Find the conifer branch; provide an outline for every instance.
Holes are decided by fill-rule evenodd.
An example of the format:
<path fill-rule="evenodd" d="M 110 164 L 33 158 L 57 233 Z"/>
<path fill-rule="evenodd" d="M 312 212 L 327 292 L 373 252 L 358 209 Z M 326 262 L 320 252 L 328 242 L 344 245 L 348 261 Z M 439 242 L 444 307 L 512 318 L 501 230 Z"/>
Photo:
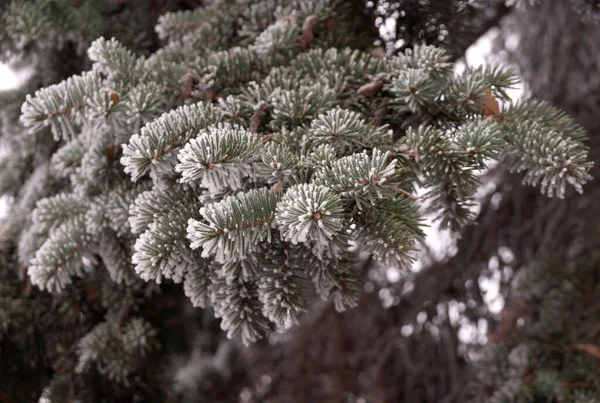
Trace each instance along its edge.
<path fill-rule="evenodd" d="M 195 200 L 191 200 L 186 203 L 175 205 L 162 215 L 157 217 L 139 237 L 135 244 L 132 260 L 137 274 L 146 281 L 153 280 L 160 284 L 163 278 L 171 279 L 176 282 L 181 282 L 188 269 L 195 266 L 193 254 L 189 247 L 185 235 L 188 220 L 198 219 L 201 202 Z"/>
<path fill-rule="evenodd" d="M 141 128 L 140 134 L 133 135 L 128 144 L 123 144 L 123 156 L 120 161 L 125 167 L 125 172 L 130 173 L 134 182 L 150 170 L 151 165 L 161 164 L 164 159 L 172 152 L 186 143 L 190 139 L 195 136 L 203 129 L 221 120 L 221 114 L 217 108 L 210 106 L 205 106 L 201 104 L 186 105 L 165 114 Z"/>
<path fill-rule="evenodd" d="M 366 151 L 341 158 L 333 162 L 330 167 L 325 167 L 316 173 L 314 179 L 315 184 L 326 186 L 334 192 L 344 197 L 354 197 L 363 198 L 370 201 L 378 199 L 390 194 L 389 184 L 396 180 L 398 173 L 396 166 L 397 160 L 393 159 L 390 161 L 389 154 L 375 148 L 370 156 Z"/>
<path fill-rule="evenodd" d="M 284 239 L 295 245 L 310 240 L 317 243 L 328 242 L 342 230 L 344 218 L 342 202 L 338 196 L 329 191 L 326 187 L 308 184 L 290 187 L 277 205 L 275 219 Z"/>
<path fill-rule="evenodd" d="M 33 284 L 54 293 L 63 291 L 73 281 L 72 277 L 82 277 L 93 269 L 89 259 L 93 259 L 89 250 L 92 240 L 85 230 L 84 214 L 78 214 L 55 229 L 37 252 L 28 269 L 28 274 Z"/>
<path fill-rule="evenodd" d="M 256 136 L 238 126 L 232 126 L 228 124 L 222 124 L 202 132 L 188 143 L 178 154 L 179 164 L 175 167 L 176 171 L 182 174 L 182 182 L 198 181 L 200 185 L 208 189 L 212 193 L 227 188 L 238 191 L 242 186 L 242 179 L 251 175 L 251 162 L 260 151 L 260 144 Z"/>
<path fill-rule="evenodd" d="M 265 188 L 261 188 L 225 198 L 223 201 L 207 205 L 199 211 L 206 223 L 196 220 L 190 220 L 188 228 L 188 237 L 191 241 L 191 249 L 203 248 L 202 257 L 214 256 L 215 261 L 222 263 L 235 259 L 239 260 L 258 247 L 259 242 L 265 241 L 270 242 L 271 236 L 271 222 L 275 215 L 275 208 L 278 197 L 275 193 Z"/>
<path fill-rule="evenodd" d="M 22 109 L 21 122 L 33 133 L 40 131 L 45 127 L 50 126 L 55 140 L 69 140 L 75 135 L 77 125 L 81 123 L 82 110 L 86 105 L 86 98 L 101 89 L 101 80 L 95 72 L 87 72 L 79 76 L 74 76 L 58 84 L 47 87 L 37 91 L 34 96 L 28 95 Z"/>

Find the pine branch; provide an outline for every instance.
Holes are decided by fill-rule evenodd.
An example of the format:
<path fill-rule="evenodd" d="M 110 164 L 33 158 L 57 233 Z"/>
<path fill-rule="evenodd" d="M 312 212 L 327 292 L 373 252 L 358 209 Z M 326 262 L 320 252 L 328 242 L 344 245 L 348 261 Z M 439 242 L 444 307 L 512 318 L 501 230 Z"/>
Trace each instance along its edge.
<path fill-rule="evenodd" d="M 139 237 L 135 243 L 132 260 L 137 274 L 146 281 L 153 280 L 160 284 L 163 277 L 180 283 L 188 269 L 195 267 L 194 256 L 188 245 L 185 235 L 188 221 L 199 217 L 201 202 L 189 199 L 184 203 L 173 206 L 162 215 L 158 216 Z"/>
<path fill-rule="evenodd" d="M 389 153 L 385 153 L 375 148 L 370 156 L 366 151 L 341 158 L 333 162 L 330 167 L 325 167 L 316 173 L 313 182 L 318 185 L 326 186 L 335 193 L 343 197 L 357 198 L 357 202 L 361 204 L 360 200 L 371 202 L 397 192 L 389 186 L 396 181 L 399 173 L 396 167 L 397 160 L 389 158 Z"/>
<path fill-rule="evenodd" d="M 56 228 L 37 252 L 28 269 L 28 274 L 33 284 L 54 293 L 61 292 L 71 283 L 73 277 L 82 277 L 94 269 L 88 260 L 92 258 L 89 250 L 92 240 L 85 230 L 84 214 L 79 214 Z"/>
<path fill-rule="evenodd" d="M 64 193 L 46 198 L 38 201 L 36 208 L 33 213 L 33 222 L 41 231 L 50 230 L 59 226 L 72 217 L 86 212 L 87 208 L 85 201 L 79 196 L 75 194 Z"/>
<path fill-rule="evenodd" d="M 135 181 L 148 172 L 151 166 L 160 164 L 173 152 L 208 126 L 221 120 L 222 116 L 216 107 L 206 106 L 201 104 L 186 105 L 165 114 L 143 127 L 140 134 L 133 135 L 128 144 L 123 144 L 123 155 L 121 162 L 125 167 L 125 172 L 130 174 Z"/>
<path fill-rule="evenodd" d="M 386 265 L 406 270 L 410 268 L 415 259 L 417 250 L 416 243 L 424 238 L 424 234 L 421 228 L 422 220 L 418 211 L 418 205 L 408 198 L 396 198 L 389 200 L 383 200 L 365 210 L 356 216 L 356 223 L 350 227 L 356 230 L 356 238 L 361 245 L 362 250 L 371 254 L 374 258 Z"/>
<path fill-rule="evenodd" d="M 55 140 L 68 140 L 76 134 L 76 128 L 82 121 L 82 112 L 86 105 L 86 98 L 102 88 L 99 76 L 94 72 L 87 72 L 79 76 L 74 76 L 58 84 L 47 87 L 37 91 L 34 96 L 28 95 L 22 107 L 21 123 L 28 128 L 30 133 L 35 133 L 50 125 Z"/>
<path fill-rule="evenodd" d="M 246 345 L 261 338 L 264 333 L 268 328 L 268 321 L 263 315 L 261 311 L 261 305 L 258 295 L 258 286 L 254 283 L 247 283 L 243 282 L 228 284 L 223 280 L 216 280 L 211 287 L 211 303 L 214 307 L 216 316 L 222 318 L 221 326 L 223 330 L 227 330 L 227 335 L 230 339 L 239 329 L 241 336 L 242 342 Z"/>
<path fill-rule="evenodd" d="M 178 154 L 179 164 L 175 167 L 176 171 L 182 174 L 182 183 L 196 181 L 203 187 L 207 188 L 211 194 L 223 189 L 228 188 L 234 190 L 242 189 L 242 179 L 252 174 L 251 163 L 260 151 L 260 144 L 256 136 L 238 126 L 232 126 L 228 124 L 222 124 L 202 132 L 188 143 Z"/>
<path fill-rule="evenodd" d="M 275 215 L 275 208 L 278 197 L 275 193 L 265 188 L 261 188 L 225 198 L 223 201 L 207 205 L 201 209 L 200 213 L 205 221 L 190 220 L 188 228 L 188 237 L 191 241 L 191 249 L 203 248 L 202 256 L 206 258 L 212 256 L 218 262 L 223 263 L 233 260 L 239 260 L 258 247 L 259 242 L 265 241 L 270 242 L 271 236 L 271 222 Z"/>
<path fill-rule="evenodd" d="M 144 74 L 143 64 L 146 62 L 143 58 L 138 59 L 131 51 L 123 46 L 114 38 L 107 40 L 102 37 L 93 41 L 88 50 L 88 56 L 93 63 L 93 69 L 106 77 L 110 86 L 119 91 L 123 90 L 142 79 Z"/>
<path fill-rule="evenodd" d="M 277 205 L 275 218 L 277 225 L 285 240 L 293 244 L 304 243 L 310 240 L 316 243 L 326 243 L 339 233 L 343 227 L 344 216 L 343 206 L 339 196 L 329 191 L 326 187 L 309 184 L 296 185 L 288 189 Z"/>
<path fill-rule="evenodd" d="M 264 315 L 271 321 L 281 327 L 289 320 L 297 323 L 299 315 L 307 309 L 308 302 L 307 296 L 307 282 L 304 275 L 305 268 L 304 261 L 294 248 L 288 248 L 283 245 L 273 246 L 266 251 L 265 259 L 267 263 L 259 278 L 259 287 L 258 291 Z"/>

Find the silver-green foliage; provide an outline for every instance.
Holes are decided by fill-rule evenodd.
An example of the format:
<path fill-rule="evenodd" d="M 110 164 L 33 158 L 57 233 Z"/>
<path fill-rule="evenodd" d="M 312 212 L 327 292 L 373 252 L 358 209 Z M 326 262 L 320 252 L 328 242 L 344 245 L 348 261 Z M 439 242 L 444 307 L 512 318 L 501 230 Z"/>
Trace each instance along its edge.
<path fill-rule="evenodd" d="M 40 133 L 48 126 L 61 146 L 50 161 L 53 175 L 67 181 L 61 194 L 41 201 L 33 215 L 34 227 L 24 235 L 23 256 L 39 248 L 28 268 L 33 284 L 59 293 L 83 276 L 103 274 L 120 287 L 132 287 L 135 275 L 147 281 L 181 280 L 186 294 L 196 306 L 212 305 L 229 336 L 239 330 L 245 343 L 258 339 L 271 325 L 282 326 L 308 308 L 313 295 L 333 301 L 339 310 L 356 305 L 361 283 L 359 265 L 362 254 L 402 269 L 410 268 L 423 233 L 420 226 L 425 207 L 437 215 L 443 224 L 458 232 L 473 219 L 472 203 L 479 184 L 477 172 L 485 169 L 490 161 L 509 156 L 516 171 L 525 171 L 525 182 L 540 186 L 546 194 L 563 197 L 568 184 L 580 192 L 590 169 L 582 130 L 569 117 L 543 103 L 533 100 L 491 111 L 486 105 L 497 100 L 509 102 L 506 90 L 517 82 L 514 72 L 499 67 L 470 69 L 455 77 L 448 55 L 441 49 L 422 45 L 390 59 L 377 59 L 363 52 L 338 45 L 348 43 L 344 17 L 349 2 L 331 0 L 238 2 L 225 11 L 219 0 L 198 11 L 165 14 L 155 28 L 165 45 L 149 58 L 138 57 L 115 40 L 99 39 L 89 48 L 92 70 L 37 92 L 23 103 L 21 120 L 31 133 Z M 116 372 L 103 365 L 101 340 L 122 343 L 111 328 L 100 327 L 93 331 L 82 345 L 82 362 L 96 361 L 102 372 L 121 379 L 130 371 L 125 365 Z M 427 189 L 421 200 L 414 195 L 417 185 Z M 118 343 L 115 351 L 130 351 Z M 330 21 L 341 22 L 333 30 Z"/>
<path fill-rule="evenodd" d="M 77 352 L 79 359 L 77 371 L 81 372 L 90 364 L 94 363 L 98 371 L 110 379 L 127 384 L 129 375 L 139 367 L 139 359 L 158 347 L 158 343 L 156 339 L 156 331 L 150 323 L 140 318 L 132 318 L 120 328 L 109 322 L 104 322 L 99 324 L 80 340 Z"/>
<path fill-rule="evenodd" d="M 183 176 L 181 182 L 188 182 L 199 181 L 201 185 L 213 193 L 224 188 L 229 188 L 237 190 L 242 188 L 242 179 L 252 175 L 251 164 L 252 160 L 258 154 L 260 146 L 257 136 L 240 127 L 227 124 L 209 128 L 190 141 L 178 154 L 179 163 L 174 169 Z"/>

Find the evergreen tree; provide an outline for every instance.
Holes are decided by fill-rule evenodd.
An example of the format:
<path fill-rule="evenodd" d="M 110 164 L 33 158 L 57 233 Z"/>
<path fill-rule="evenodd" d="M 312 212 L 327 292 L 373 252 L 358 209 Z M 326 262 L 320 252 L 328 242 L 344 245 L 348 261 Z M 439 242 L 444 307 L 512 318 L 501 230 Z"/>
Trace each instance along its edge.
<path fill-rule="evenodd" d="M 1 14 L 7 28 L 0 40 L 5 57 L 31 61 L 38 77 L 44 77 L 44 60 L 65 47 L 78 55 L 86 49 L 87 59 L 65 73 L 70 77 L 47 86 L 54 78 L 35 78 L 24 90 L 2 94 L 4 143 L 2 191 L 12 197 L 4 229 L 0 327 L 7 380 L 31 370 L 39 377 L 29 380 L 47 401 L 82 400 L 234 400 L 236 374 L 231 365 L 237 353 L 213 326 L 218 322 L 228 336 L 248 344 L 293 323 L 319 299 L 331 301 L 339 312 L 357 305 L 365 281 L 361 268 L 370 259 L 407 273 L 423 235 L 424 214 L 434 214 L 440 225 L 458 235 L 475 219 L 473 206 L 480 181 L 478 174 L 496 160 L 511 160 L 511 168 L 549 197 L 563 198 L 570 187 L 579 192 L 591 177 L 585 131 L 565 113 L 537 99 L 512 105 L 506 91 L 517 83 L 515 72 L 499 67 L 469 69 L 454 75 L 451 54 L 439 47 L 418 45 L 384 58 L 360 27 L 369 15 L 353 3 L 338 0 L 214 1 L 192 10 L 168 12 L 168 4 L 151 8 L 161 13 L 148 44 L 134 35 L 136 27 L 125 27 L 122 36 L 103 23 L 127 18 L 129 10 L 90 1 L 76 7 L 65 0 L 32 2 L 12 1 Z M 195 332 L 190 363 L 202 361 L 203 374 L 186 374 L 186 364 L 174 363 L 186 331 Z M 181 293 L 201 309 L 185 308 Z M 202 325 L 189 330 L 185 322 L 191 318 Z M 14 399 L 25 391 L 1 391 Z M 193 393 L 184 385 L 197 384 Z M 38 82 L 45 87 L 31 92 Z M 159 369 L 174 368 L 166 375 Z"/>

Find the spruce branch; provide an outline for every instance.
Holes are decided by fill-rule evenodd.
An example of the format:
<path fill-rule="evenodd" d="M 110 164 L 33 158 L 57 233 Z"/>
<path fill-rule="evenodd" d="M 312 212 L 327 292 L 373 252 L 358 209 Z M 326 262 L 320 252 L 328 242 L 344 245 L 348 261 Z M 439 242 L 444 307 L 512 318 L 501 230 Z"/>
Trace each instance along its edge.
<path fill-rule="evenodd" d="M 179 204 L 187 203 L 194 198 L 194 194 L 186 191 L 183 187 L 174 188 L 166 190 L 155 187 L 139 194 L 130 206 L 129 221 L 133 234 L 138 234 L 142 232 L 157 218 L 169 212 L 174 207 Z"/>
<path fill-rule="evenodd" d="M 81 293 L 93 307 L 93 324 L 98 312 L 106 313 L 106 333 L 101 326 L 80 350 L 82 370 L 95 363 L 98 374 L 126 382 L 140 366 L 149 331 L 142 322 L 128 329 L 132 313 L 148 315 L 139 303 L 158 290 L 169 293 L 172 287 L 158 284 L 165 278 L 180 283 L 194 306 L 213 307 L 229 337 L 239 332 L 245 344 L 257 340 L 273 325 L 281 327 L 298 320 L 315 296 L 332 301 L 338 311 L 356 305 L 363 283 L 359 254 L 406 271 L 414 259 L 417 242 L 423 238 L 421 204 L 456 231 L 471 221 L 479 171 L 506 155 L 514 161 L 516 170 L 526 170 L 525 181 L 540 185 L 545 192 L 561 194 L 569 182 L 578 190 L 590 177 L 583 131 L 563 114 L 541 103 L 531 102 L 499 108 L 515 78 L 511 71 L 497 67 L 469 69 L 455 76 L 448 52 L 431 46 L 418 46 L 392 59 L 341 46 L 358 44 L 356 21 L 347 19 L 355 5 L 338 0 L 238 0 L 231 2 L 214 1 L 194 12 L 170 13 L 162 17 L 156 29 L 164 45 L 148 58 L 139 57 L 115 40 L 97 39 L 88 51 L 94 70 L 38 92 L 24 102 L 22 119 L 33 133 L 51 125 L 55 138 L 66 143 L 38 145 L 39 136 L 30 136 L 26 145 L 10 146 L 11 152 L 25 156 L 19 163 L 2 165 L 17 172 L 10 180 L 29 175 L 28 163 L 52 158 L 52 176 L 39 167 L 16 198 L 20 216 L 27 217 L 39 199 L 30 230 L 15 229 L 20 263 L 28 264 L 33 284 L 55 291 L 67 290 L 76 277 L 89 289 Z M 414 196 L 416 185 L 426 187 L 427 194 Z M 5 96 L 10 108 L 14 96 Z M 89 313 L 81 312 L 82 323 Z"/>
<path fill-rule="evenodd" d="M 27 95 L 26 100 L 21 109 L 22 114 L 20 119 L 24 126 L 28 127 L 30 133 L 35 133 L 50 125 L 55 140 L 69 140 L 75 135 L 77 125 L 82 121 L 82 111 L 86 105 L 86 99 L 100 89 L 102 85 L 100 78 L 95 72 L 86 72 L 79 76 L 74 76 L 58 84 L 38 90 L 33 96 Z"/>
<path fill-rule="evenodd" d="M 78 171 L 76 172 L 77 180 L 73 182 L 73 187 L 75 191 L 82 192 L 91 195 L 101 191 L 108 192 L 116 183 L 120 182 L 122 175 L 121 167 L 119 161 L 122 149 L 116 143 L 114 133 L 109 129 L 105 127 L 90 128 L 92 140 L 86 145 L 87 148 L 81 160 L 81 165 Z"/>
<path fill-rule="evenodd" d="M 340 76 L 344 78 L 345 82 L 359 86 L 367 82 L 366 77 L 373 77 L 383 72 L 385 67 L 382 60 L 374 58 L 367 53 L 348 48 L 331 48 L 327 49 L 315 48 L 299 55 L 295 59 L 290 62 L 289 69 L 299 71 L 310 80 L 316 80 L 327 85 L 332 88 L 336 88 L 335 83 L 339 84 Z M 351 91 L 349 87 L 345 90 Z"/>
<path fill-rule="evenodd" d="M 337 149 L 337 154 L 344 155 L 370 147 L 378 143 L 385 142 L 386 137 L 385 130 L 377 129 L 366 123 L 364 119 L 358 113 L 338 107 L 318 116 L 311 122 L 310 127 L 307 133 L 308 140 L 317 146 L 323 144 L 329 144 Z"/>
<path fill-rule="evenodd" d="M 230 196 L 219 202 L 204 206 L 200 211 L 205 222 L 191 219 L 188 227 L 188 237 L 191 241 L 191 249 L 203 248 L 202 256 L 208 258 L 212 255 L 217 262 L 222 263 L 233 260 L 239 260 L 257 248 L 260 242 L 265 241 L 270 242 L 271 236 L 271 222 L 274 217 L 278 195 L 265 187 L 242 192 L 235 196 Z"/>
<path fill-rule="evenodd" d="M 265 259 L 267 263 L 260 274 L 258 291 L 260 300 L 263 306 L 263 312 L 266 317 L 277 325 L 283 327 L 288 320 L 297 323 L 299 315 L 307 309 L 307 281 L 304 274 L 305 268 L 301 253 L 297 253 L 297 249 L 287 247 L 283 245 L 274 244 L 274 247 L 266 250 Z"/>
<path fill-rule="evenodd" d="M 326 186 L 335 193 L 343 197 L 357 198 L 370 203 L 396 192 L 390 186 L 397 178 L 400 171 L 396 168 L 397 160 L 391 159 L 389 153 L 374 148 L 371 154 L 365 151 L 341 158 L 335 161 L 328 167 L 323 168 L 315 174 L 313 182 L 318 185 Z"/>
<path fill-rule="evenodd" d="M 131 51 L 123 46 L 114 38 L 107 40 L 101 36 L 91 44 L 88 50 L 88 56 L 93 63 L 93 70 L 103 74 L 107 79 L 107 83 L 119 91 L 123 90 L 132 85 L 137 84 L 138 80 L 142 79 L 145 72 L 143 68 L 145 61 L 143 58 L 138 59 Z"/>
<path fill-rule="evenodd" d="M 199 217 L 201 202 L 197 200 L 188 200 L 188 202 L 173 206 L 162 215 L 158 216 L 139 237 L 135 243 L 132 260 L 137 274 L 146 281 L 153 280 L 160 284 L 163 278 L 171 279 L 176 282 L 181 282 L 184 275 L 190 267 L 194 267 L 195 256 L 188 246 L 188 242 L 185 236 L 188 221 Z"/>
<path fill-rule="evenodd" d="M 440 225 L 445 228 L 449 226 L 455 232 L 473 218 L 470 208 L 473 198 L 479 184 L 479 180 L 474 171 L 482 168 L 479 162 L 486 158 L 480 154 L 491 155 L 498 154 L 503 143 L 497 141 L 500 132 L 493 126 L 487 127 L 488 123 L 482 122 L 467 125 L 456 134 L 450 133 L 440 133 L 435 128 L 422 126 L 415 130 L 409 130 L 403 140 L 409 149 L 418 154 L 419 162 L 414 166 L 423 179 L 423 184 L 430 189 L 424 197 L 429 203 L 429 211 L 433 212 L 441 221 Z M 473 147 L 478 142 L 478 151 Z"/>
<path fill-rule="evenodd" d="M 272 142 L 263 148 L 262 153 L 262 163 L 257 168 L 258 175 L 265 177 L 268 183 L 284 183 L 288 181 L 290 177 L 294 175 L 299 163 L 299 159 L 296 153 L 291 149 L 284 145 Z"/>
<path fill-rule="evenodd" d="M 519 81 L 517 74 L 513 69 L 497 66 L 491 66 L 481 67 L 475 68 L 468 68 L 459 76 L 454 78 L 451 86 L 449 86 L 447 98 L 453 102 L 460 104 L 468 113 L 479 114 L 484 114 L 481 107 L 485 102 L 486 98 L 492 96 L 506 102 L 510 102 L 510 97 L 506 91 L 514 87 Z"/>
<path fill-rule="evenodd" d="M 84 100 L 89 110 L 88 114 L 93 119 L 103 123 L 107 126 L 116 126 L 114 119 L 120 114 L 118 113 L 123 111 L 123 105 L 120 101 L 122 96 L 117 92 L 105 87 L 99 91 L 92 94 Z"/>
<path fill-rule="evenodd" d="M 79 360 L 76 370 L 83 373 L 89 364 L 95 363 L 98 371 L 112 380 L 128 385 L 129 381 L 129 376 L 139 368 L 140 362 L 139 358 L 158 348 L 157 331 L 150 323 L 141 318 L 130 318 L 119 335 L 112 323 L 106 322 L 100 323 L 81 339 L 77 346 L 77 353 Z"/>
<path fill-rule="evenodd" d="M 280 91 L 289 90 L 297 90 L 301 85 L 301 74 L 299 71 L 285 67 L 273 67 L 267 76 L 258 83 L 256 81 L 252 81 L 241 90 L 240 98 L 244 101 L 249 104 L 258 106 L 261 102 L 271 109 L 270 104 L 274 96 L 278 96 Z"/>
<path fill-rule="evenodd" d="M 206 62 L 206 73 L 201 79 L 206 89 L 214 93 L 218 93 L 230 87 L 234 88 L 256 79 L 267 72 L 271 66 L 271 58 L 268 59 L 263 57 L 259 50 L 253 47 L 245 48 L 235 47 L 230 49 L 210 54 Z"/>
<path fill-rule="evenodd" d="M 275 127 L 294 127 L 301 124 L 306 123 L 319 115 L 332 108 L 336 102 L 336 94 L 329 87 L 318 84 L 313 86 L 303 87 L 296 91 L 284 91 L 273 101 L 273 119 L 271 124 Z"/>
<path fill-rule="evenodd" d="M 257 250 L 245 256 L 239 260 L 233 260 L 226 262 L 221 265 L 213 265 L 215 274 L 217 274 L 218 278 L 224 280 L 227 284 L 231 284 L 239 282 L 249 282 L 257 278 L 257 277 L 263 269 L 261 266 L 263 263 L 260 255 L 263 248 L 258 247 Z"/>
<path fill-rule="evenodd" d="M 140 194 L 148 190 L 150 186 L 148 182 L 143 182 L 139 184 L 132 184 L 129 182 L 121 182 L 113 189 L 107 191 L 95 197 L 87 213 L 86 221 L 88 232 L 95 235 L 99 235 L 103 230 L 109 228 L 121 237 L 127 237 L 132 231 L 130 224 L 130 207 Z"/>
<path fill-rule="evenodd" d="M 218 98 L 219 107 L 223 112 L 224 116 L 224 120 L 232 124 L 236 124 L 242 126 L 247 126 L 247 122 L 252 118 L 253 109 L 251 105 L 238 97 L 232 96 L 231 95 L 224 98 Z"/>
<path fill-rule="evenodd" d="M 237 190 L 242 188 L 242 180 L 252 174 L 251 163 L 256 157 L 260 151 L 260 143 L 255 135 L 243 128 L 226 123 L 210 127 L 206 130 L 199 133 L 197 137 L 191 140 L 178 154 L 179 164 L 175 167 L 175 171 L 182 174 L 182 183 L 196 181 L 203 187 L 208 189 L 211 194 L 226 188 Z"/>
<path fill-rule="evenodd" d="M 587 159 L 588 150 L 578 142 L 568 138 L 561 138 L 560 133 L 555 131 L 549 131 L 543 127 L 532 122 L 518 124 L 509 134 L 513 148 L 512 151 L 520 158 L 512 167 L 517 172 L 526 171 L 523 182 L 535 186 L 539 184 L 541 191 L 551 197 L 555 195 L 560 198 L 564 198 L 567 184 L 572 185 L 578 193 L 583 193 L 582 185 L 592 178 L 588 171 L 592 165 Z"/>
<path fill-rule="evenodd" d="M 117 284 L 124 284 L 129 285 L 135 282 L 137 279 L 132 262 L 132 257 L 133 253 L 130 249 L 129 244 L 120 240 L 114 232 L 108 231 L 104 231 L 101 235 L 96 251 L 102 260 L 111 280 Z"/>
<path fill-rule="evenodd" d="M 439 95 L 441 83 L 436 80 L 432 80 L 429 72 L 422 68 L 409 68 L 399 72 L 398 77 L 394 79 L 391 90 L 398 99 L 405 103 L 411 112 L 416 113 L 420 112 L 422 108 L 435 103 Z"/>
<path fill-rule="evenodd" d="M 421 218 L 418 211 L 419 207 L 415 202 L 407 198 L 396 198 L 380 201 L 376 204 L 359 212 L 355 219 L 355 223 L 351 225 L 351 229 L 356 230 L 354 235 L 364 251 L 369 252 L 375 259 L 387 265 L 403 269 L 409 269 L 414 261 L 417 249 L 416 242 L 424 238 L 424 234 L 421 228 Z"/>
<path fill-rule="evenodd" d="M 440 78 L 445 77 L 452 72 L 452 64 L 450 61 L 451 57 L 446 50 L 440 47 L 425 45 L 418 45 L 410 49 L 406 49 L 404 53 L 399 54 L 390 60 L 390 68 L 395 69 L 422 69 L 436 78 Z"/>
<path fill-rule="evenodd" d="M 127 124 L 132 126 L 135 132 L 139 131 L 141 127 L 157 118 L 165 108 L 167 101 L 165 94 L 161 90 L 154 82 L 149 82 L 138 85 L 128 92 L 123 102 L 123 112 Z"/>
<path fill-rule="evenodd" d="M 239 23 L 240 27 L 237 33 L 242 39 L 242 43 L 250 43 L 252 39 L 254 39 L 270 25 L 276 21 L 277 13 L 273 11 L 280 9 L 287 3 L 281 0 L 267 0 L 259 2 L 246 1 L 240 12 Z"/>
<path fill-rule="evenodd" d="M 211 13 L 204 8 L 200 8 L 195 10 L 188 10 L 176 12 L 169 12 L 164 14 L 159 17 L 155 30 L 161 40 L 166 41 L 171 41 L 180 40 L 186 35 L 201 28 L 202 26 L 207 24 L 210 20 Z"/>
<path fill-rule="evenodd" d="M 184 282 L 184 293 L 190 300 L 195 307 L 200 307 L 205 308 L 209 299 L 209 294 L 210 286 L 212 283 L 210 269 L 207 262 L 203 259 L 197 256 L 195 260 L 195 265 L 189 267 L 185 275 Z"/>
<path fill-rule="evenodd" d="M 329 167 L 336 159 L 337 150 L 333 148 L 330 144 L 321 144 L 310 151 L 302 161 L 302 165 L 313 169 L 318 170 L 324 167 Z"/>
<path fill-rule="evenodd" d="M 312 184 L 294 185 L 289 188 L 278 203 L 275 216 L 277 225 L 285 240 L 293 244 L 304 243 L 309 240 L 318 243 L 326 243 L 339 233 L 343 229 L 344 214 L 342 202 L 339 196 L 329 191 L 326 187 Z"/>
<path fill-rule="evenodd" d="M 498 159 L 505 145 L 500 126 L 480 119 L 468 123 L 460 127 L 455 135 L 454 140 L 458 149 L 463 150 L 470 157 L 469 164 L 476 169 L 482 169 L 486 168 L 489 161 Z"/>
<path fill-rule="evenodd" d="M 279 20 L 263 31 L 255 40 L 253 46 L 259 54 L 266 58 L 270 59 L 274 66 L 283 64 L 290 61 L 299 51 L 300 45 L 299 39 L 300 37 L 300 28 L 294 22 L 286 20 Z"/>
<path fill-rule="evenodd" d="M 93 269 L 92 264 L 93 260 L 90 249 L 92 239 L 86 232 L 84 214 L 79 214 L 66 221 L 55 229 L 37 252 L 28 269 L 28 274 L 33 284 L 40 288 L 55 293 L 63 291 L 72 281 L 72 277 L 82 277 Z"/>
<path fill-rule="evenodd" d="M 269 323 L 262 313 L 262 305 L 259 300 L 258 287 L 255 282 L 235 282 L 228 285 L 225 280 L 221 279 L 213 282 L 211 286 L 211 303 L 214 307 L 216 316 L 222 318 L 221 324 L 221 328 L 227 332 L 227 337 L 232 338 L 235 333 L 239 330 L 241 336 L 242 342 L 247 345 L 260 339 L 269 327 Z"/>
<path fill-rule="evenodd" d="M 0 16 L 0 23 L 3 27 L 2 33 L 0 33 L 0 53 L 5 61 L 24 56 L 33 48 L 38 48 L 42 49 L 49 46 L 56 38 L 57 33 L 53 26 L 53 21 L 49 17 L 44 3 L 31 2 L 20 0 L 18 1 L 11 1 L 3 5 L 4 7 Z"/>
<path fill-rule="evenodd" d="M 51 167 L 52 171 L 57 177 L 66 178 L 76 173 L 80 165 L 86 150 L 82 141 L 79 137 L 74 139 L 66 143 L 53 154 L 51 160 Z"/>
<path fill-rule="evenodd" d="M 508 144 L 507 153 L 514 155 L 516 159 L 512 168 L 517 171 L 526 171 L 524 182 L 534 186 L 540 184 L 542 192 L 551 196 L 555 195 L 560 198 L 564 197 L 567 183 L 572 185 L 578 193 L 583 191 L 582 187 L 591 177 L 588 172 L 592 165 L 588 160 L 588 147 L 583 143 L 584 135 L 583 129 L 561 111 L 543 102 L 534 101 L 522 103 L 508 109 L 500 117 L 504 123 L 505 133 Z M 521 121 L 517 116 L 527 116 L 527 120 Z"/>
<path fill-rule="evenodd" d="M 70 193 L 62 193 L 57 195 L 45 198 L 37 202 L 36 208 L 32 214 L 33 221 L 40 231 L 51 230 L 59 226 L 72 217 L 87 212 L 87 206 L 84 200 L 78 195 Z"/>
<path fill-rule="evenodd" d="M 476 68 L 468 68 L 459 76 L 455 80 L 454 87 L 457 91 L 472 92 L 482 92 L 476 90 L 486 88 L 491 89 L 493 95 L 503 101 L 510 101 L 510 97 L 505 90 L 514 88 L 519 82 L 518 76 L 514 69 L 496 65 L 489 66 L 480 66 Z"/>
<path fill-rule="evenodd" d="M 220 111 L 216 107 L 200 104 L 186 105 L 164 114 L 155 120 L 142 127 L 140 134 L 133 135 L 128 144 L 123 144 L 123 155 L 121 162 L 125 168 L 125 172 L 131 174 L 133 182 L 148 172 L 151 166 L 164 163 L 165 158 L 192 138 L 196 136 L 201 130 L 221 120 L 222 116 Z"/>
<path fill-rule="evenodd" d="M 337 311 L 340 312 L 344 311 L 348 308 L 352 308 L 357 305 L 360 290 L 359 285 L 359 278 L 360 274 L 357 269 L 356 260 L 356 256 L 352 255 L 347 255 L 346 257 L 323 264 L 318 264 L 310 265 L 308 272 L 312 279 L 318 293 L 323 300 L 332 300 Z"/>

